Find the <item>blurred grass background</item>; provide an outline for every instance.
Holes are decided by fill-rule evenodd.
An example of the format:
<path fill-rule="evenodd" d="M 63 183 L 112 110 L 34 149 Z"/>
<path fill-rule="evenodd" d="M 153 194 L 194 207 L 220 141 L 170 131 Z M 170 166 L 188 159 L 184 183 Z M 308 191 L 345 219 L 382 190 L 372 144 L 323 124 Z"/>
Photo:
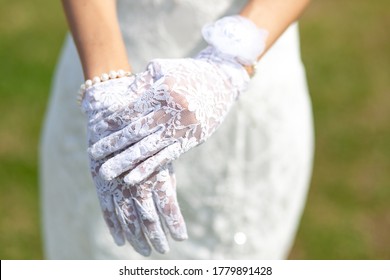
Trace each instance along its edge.
<path fill-rule="evenodd" d="M 290 259 L 390 259 L 390 64 L 390 2 L 386 0 L 366 1 L 362 0 L 346 1 L 329 0 L 313 2 L 300 21 L 302 53 L 305 62 L 314 111 L 316 132 L 316 153 L 311 190 L 296 241 L 291 253 Z M 38 182 L 38 151 L 39 139 L 53 71 L 67 29 L 59 1 L 41 0 L 31 1 L 27 0 L 11 1 L 0 0 L 0 113 L 0 259 L 43 259 L 40 225 Z"/>

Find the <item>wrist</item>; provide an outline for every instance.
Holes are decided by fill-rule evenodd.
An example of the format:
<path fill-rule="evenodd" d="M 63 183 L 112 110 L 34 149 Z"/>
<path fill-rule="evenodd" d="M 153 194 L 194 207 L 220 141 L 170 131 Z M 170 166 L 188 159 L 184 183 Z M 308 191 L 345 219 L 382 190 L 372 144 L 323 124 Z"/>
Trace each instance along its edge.
<path fill-rule="evenodd" d="M 254 76 L 256 73 L 256 68 L 257 64 L 253 64 L 251 65 L 243 65 L 244 68 L 250 78 L 254 77 Z"/>
<path fill-rule="evenodd" d="M 85 92 L 92 87 L 99 84 L 100 83 L 108 81 L 125 77 L 129 77 L 133 75 L 130 71 L 126 71 L 121 69 L 119 70 L 110 70 L 109 72 L 101 73 L 100 75 L 96 75 L 90 79 L 88 79 L 82 84 L 81 84 L 78 95 L 77 100 L 79 104 L 80 105 L 85 95 Z"/>
<path fill-rule="evenodd" d="M 107 19 L 94 28 L 88 25 L 88 29 L 83 33 L 83 37 L 77 36 L 77 46 L 83 70 L 85 80 L 91 79 L 96 76 L 98 76 L 113 69 L 121 69 L 131 71 L 125 45 L 119 26 L 116 21 Z"/>
<path fill-rule="evenodd" d="M 233 58 L 239 63 L 244 66 L 249 66 L 247 72 L 251 74 L 254 69 L 254 66 L 257 62 L 258 57 L 264 52 L 266 44 L 266 39 L 268 35 L 268 30 L 258 28 L 251 20 L 239 15 L 234 16 L 229 16 L 219 19 L 214 23 L 205 25 L 202 30 L 202 34 L 207 43 L 208 43 L 220 52 Z"/>
<path fill-rule="evenodd" d="M 121 70 L 125 72 L 131 72 L 131 67 L 126 63 L 124 64 L 114 63 L 112 64 L 108 64 L 96 66 L 91 66 L 90 68 L 86 68 L 84 72 L 85 72 L 84 77 L 85 81 L 90 80 L 94 81 L 93 80 L 97 77 L 101 79 L 102 80 L 107 80 L 102 77 L 103 74 L 108 74 L 108 76 L 111 71 L 117 72 Z"/>

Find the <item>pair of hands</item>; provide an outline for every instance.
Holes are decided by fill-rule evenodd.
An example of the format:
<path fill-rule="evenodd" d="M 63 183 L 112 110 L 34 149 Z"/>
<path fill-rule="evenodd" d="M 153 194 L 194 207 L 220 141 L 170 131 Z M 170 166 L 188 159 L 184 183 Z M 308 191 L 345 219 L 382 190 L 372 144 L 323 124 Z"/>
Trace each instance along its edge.
<path fill-rule="evenodd" d="M 131 185 L 124 182 L 123 175 L 107 180 L 100 174 L 101 167 L 107 160 L 120 153 L 115 151 L 112 155 L 106 150 L 107 155 L 90 156 L 90 165 L 92 177 L 96 187 L 98 196 L 105 221 L 117 245 L 123 245 L 127 240 L 137 252 L 145 256 L 151 254 L 151 248 L 147 240 L 147 237 L 156 250 L 161 253 L 168 251 L 168 245 L 160 218 L 168 227 L 173 237 L 179 241 L 187 238 L 185 224 L 176 199 L 176 182 L 171 165 L 167 165 L 138 184 Z M 142 118 L 143 113 L 138 110 L 123 116 L 120 111 L 131 108 L 132 103 L 150 89 L 152 81 L 152 75 L 147 71 L 134 77 L 126 77 L 105 82 L 95 85 L 86 91 L 82 104 L 82 109 L 87 114 L 88 120 L 87 136 L 89 146 L 93 148 L 93 144 L 103 144 L 112 148 L 109 138 L 120 133 L 128 136 L 139 130 L 137 124 L 131 125 L 132 122 Z"/>
<path fill-rule="evenodd" d="M 96 84 L 86 90 L 81 106 L 88 119 L 88 140 L 91 172 L 97 191 L 104 218 L 116 243 L 121 246 L 128 241 L 138 253 L 147 256 L 151 253 L 150 243 L 157 252 L 165 254 L 169 249 L 165 227 L 175 240 L 183 240 L 187 238 L 186 226 L 176 198 L 176 181 L 171 162 L 190 149 L 207 140 L 221 124 L 240 93 L 245 90 L 249 81 L 248 73 L 235 56 L 210 45 L 195 58 L 175 59 L 161 59 L 150 61 L 146 71 L 130 77 L 119 78 Z M 216 32 L 204 35 L 209 38 Z"/>

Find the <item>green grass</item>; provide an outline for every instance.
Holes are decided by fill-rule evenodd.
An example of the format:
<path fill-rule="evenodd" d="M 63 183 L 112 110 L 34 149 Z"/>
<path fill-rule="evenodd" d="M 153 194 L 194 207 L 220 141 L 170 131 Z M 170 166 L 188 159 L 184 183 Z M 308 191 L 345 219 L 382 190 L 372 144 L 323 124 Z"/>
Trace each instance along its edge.
<path fill-rule="evenodd" d="M 290 257 L 301 259 L 390 259 L 390 172 L 390 130 L 388 125 L 390 118 L 389 104 L 390 43 L 388 33 L 390 26 L 390 19 L 387 15 L 390 5 L 389 1 L 314 1 L 301 21 L 302 51 L 306 67 L 313 104 L 316 130 L 316 154 L 311 191 L 296 242 Z"/>
<path fill-rule="evenodd" d="M 25 1 L 3 1 L 0 13 L 0 55 L 1 59 L 0 78 L 0 110 L 2 114 L 0 121 L 0 248 L 0 259 L 43 259 L 40 225 L 37 162 L 38 160 L 38 148 L 41 126 L 49 91 L 51 79 L 55 64 L 66 30 L 65 22 L 61 10 L 60 1 L 49 1 L 45 0 Z"/>
<path fill-rule="evenodd" d="M 388 15 L 390 4 L 389 0 L 365 1 L 361 0 L 349 1 L 328 0 L 324 1 L 314 1 L 301 20 L 302 55 L 306 66 L 315 117 L 316 137 L 316 153 L 311 190 L 296 241 L 290 256 L 291 259 L 390 259 L 390 253 L 390 109 L 390 51 L 390 19 Z M 41 0 L 3 1 L 0 13 L 0 98 L 0 110 L 2 114 L 0 120 L 0 259 L 43 259 L 40 225 L 37 161 L 40 132 L 54 67 L 66 32 L 66 26 L 59 1 Z"/>

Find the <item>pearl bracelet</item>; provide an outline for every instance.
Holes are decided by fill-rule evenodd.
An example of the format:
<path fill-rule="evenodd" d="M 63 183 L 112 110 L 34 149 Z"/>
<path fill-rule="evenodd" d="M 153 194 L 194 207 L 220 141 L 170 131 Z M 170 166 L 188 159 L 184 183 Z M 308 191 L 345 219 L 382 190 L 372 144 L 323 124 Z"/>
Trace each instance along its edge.
<path fill-rule="evenodd" d="M 80 87 L 78 96 L 77 100 L 79 105 L 80 105 L 86 91 L 89 88 L 96 84 L 110 80 L 124 77 L 128 77 L 134 75 L 129 71 L 125 71 L 121 69 L 116 71 L 112 70 L 107 73 L 103 73 L 100 77 L 96 76 L 91 79 L 86 80 Z"/>

